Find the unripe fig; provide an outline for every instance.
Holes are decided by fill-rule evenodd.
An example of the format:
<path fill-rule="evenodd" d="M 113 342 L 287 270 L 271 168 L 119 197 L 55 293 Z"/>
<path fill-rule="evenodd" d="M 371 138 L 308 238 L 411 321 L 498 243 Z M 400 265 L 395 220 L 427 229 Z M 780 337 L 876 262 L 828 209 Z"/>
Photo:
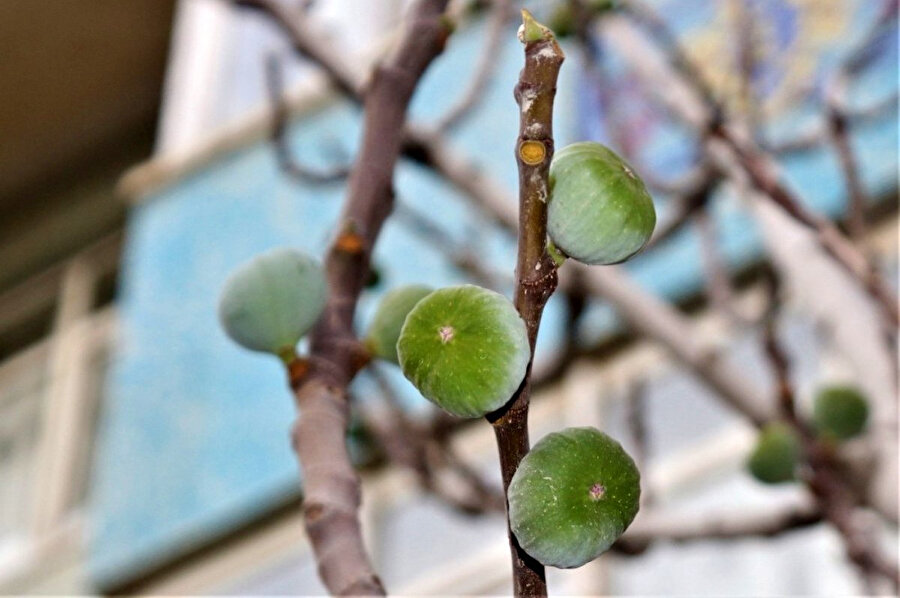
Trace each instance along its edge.
<path fill-rule="evenodd" d="M 420 285 L 408 285 L 391 290 L 382 297 L 366 336 L 366 343 L 373 355 L 392 362 L 398 365 L 397 344 L 401 330 L 407 315 L 420 300 L 433 291 L 431 287 Z"/>
<path fill-rule="evenodd" d="M 750 473 L 759 481 L 768 484 L 775 484 L 792 481 L 796 479 L 795 471 L 800 459 L 801 451 L 800 441 L 795 431 L 788 425 L 782 422 L 773 422 L 765 426 L 759 434 L 755 448 L 751 454 L 747 464 Z"/>
<path fill-rule="evenodd" d="M 631 167 L 606 146 L 594 142 L 580 142 L 565 147 L 555 154 L 549 169 L 550 199 L 548 210 L 548 233 L 554 244 L 568 256 L 586 264 L 612 264 L 624 261 L 639 251 L 651 237 L 656 221 L 656 216 L 653 202 L 643 183 Z"/>
<path fill-rule="evenodd" d="M 832 386 L 821 389 L 814 400 L 813 422 L 816 429 L 820 435 L 838 440 L 845 440 L 857 436 L 864 430 L 868 417 L 868 403 L 858 389 L 848 386 Z"/>
<path fill-rule="evenodd" d="M 566 429 L 546 436 L 524 457 L 510 483 L 508 497 L 510 526 L 520 545 L 527 553 L 544 565 L 562 568 L 575 568 L 591 561 L 610 548 L 630 524 L 638 512 L 640 495 L 640 474 L 633 460 L 614 439 L 594 428 L 585 427 Z"/>
<path fill-rule="evenodd" d="M 402 328 L 397 345 L 399 363 L 403 373 L 418 389 L 422 395 L 451 414 L 463 417 L 478 417 L 500 408 L 511 398 L 523 379 L 530 357 L 530 349 L 525 325 L 510 301 L 502 295 L 474 285 L 463 285 L 437 290 L 420 300 L 409 313 Z"/>
<path fill-rule="evenodd" d="M 286 248 L 279 248 L 257 256 L 242 265 L 229 276 L 222 291 L 219 306 L 219 317 L 224 330 L 231 339 L 247 349 L 275 354 L 285 359 L 292 357 L 297 343 L 314 325 L 323 310 L 326 294 L 326 282 L 321 267 L 315 259 L 299 251 Z"/>

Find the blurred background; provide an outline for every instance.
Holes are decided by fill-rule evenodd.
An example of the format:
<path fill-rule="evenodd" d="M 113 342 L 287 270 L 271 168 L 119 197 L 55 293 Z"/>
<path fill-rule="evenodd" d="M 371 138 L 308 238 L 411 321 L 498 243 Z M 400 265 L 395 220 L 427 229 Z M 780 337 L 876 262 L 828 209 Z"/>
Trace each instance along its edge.
<path fill-rule="evenodd" d="M 225 338 L 216 321 L 217 294 L 231 269 L 263 250 L 286 245 L 325 255 L 361 130 L 359 104 L 331 86 L 316 63 L 293 49 L 291 31 L 336 57 L 356 82 L 393 46 L 410 1 L 327 0 L 245 3 L 216 0 L 99 0 L 84 2 L 6 0 L 0 4 L 0 392 L 0 594 L 322 595 L 302 521 L 302 483 L 287 435 L 296 412 L 278 360 L 243 351 Z M 888 314 L 897 287 L 898 71 L 896 2 L 869 0 L 597 0 L 532 3 L 531 9 L 559 33 L 567 56 L 560 78 L 554 123 L 557 148 L 577 140 L 600 140 L 628 158 L 649 185 L 660 217 L 652 246 L 625 266 L 584 270 L 569 264 L 543 321 L 535 368 L 538 388 L 530 417 L 532 441 L 564 426 L 595 425 L 620 440 L 641 465 L 644 505 L 630 532 L 614 550 L 580 570 L 547 572 L 551 595 L 855 595 L 897 592 L 859 557 L 859 544 L 897 567 L 897 326 Z M 516 33 L 519 1 L 450 2 L 457 28 L 416 92 L 408 118 L 438 139 L 439 160 L 401 159 L 395 174 L 398 208 L 384 229 L 358 315 L 362 330 L 382 293 L 400 284 L 475 282 L 511 295 L 516 238 L 479 204 L 477 186 L 514 211 L 518 112 L 512 93 L 523 60 Z M 399 595 L 509 594 L 511 586 L 496 453 L 490 425 L 439 415 L 395 370 L 383 365 L 363 372 L 352 386 L 354 423 L 348 437 L 363 478 L 363 524 L 374 563 L 390 591 Z M 836 449 L 836 462 L 856 505 L 842 527 L 804 483 L 764 485 L 744 467 L 761 423 L 775 418 L 778 367 L 766 345 L 774 336 L 788 358 L 787 375 L 803 418 L 817 390 L 828 384 L 852 384 L 866 395 L 871 413 L 865 434 Z M 828 252 L 834 229 L 877 275 L 851 274 Z M 753 151 L 747 158 L 702 127 L 710 115 L 720 115 Z M 800 207 L 792 218 L 753 175 L 781 182 Z"/>

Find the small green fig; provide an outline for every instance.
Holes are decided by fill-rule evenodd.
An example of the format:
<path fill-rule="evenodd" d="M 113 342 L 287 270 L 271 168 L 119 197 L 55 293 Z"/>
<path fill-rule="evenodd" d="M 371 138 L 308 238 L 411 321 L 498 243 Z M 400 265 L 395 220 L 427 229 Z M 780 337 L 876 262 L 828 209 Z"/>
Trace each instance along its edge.
<path fill-rule="evenodd" d="M 610 548 L 630 524 L 638 512 L 640 495 L 640 474 L 634 462 L 617 441 L 593 427 L 567 429 L 546 436 L 524 457 L 512 479 L 508 491 L 509 516 L 510 526 L 520 545 L 529 555 L 545 565 L 563 568 L 575 568 L 591 561 Z"/>
<path fill-rule="evenodd" d="M 554 244 L 567 255 L 586 264 L 612 264 L 624 261 L 639 251 L 651 237 L 656 221 L 656 215 L 652 199 L 635 170 L 606 146 L 593 142 L 580 142 L 565 147 L 555 154 L 549 169 L 550 199 L 548 209 L 548 233 Z"/>
<path fill-rule="evenodd" d="M 394 363 L 398 365 L 397 348 L 397 343 L 403 325 L 408 314 L 419 301 L 434 290 L 430 287 L 422 285 L 408 285 L 391 290 L 382 297 L 366 336 L 366 343 L 373 355 Z"/>
<path fill-rule="evenodd" d="M 299 251 L 286 248 L 278 248 L 257 256 L 237 268 L 228 278 L 221 293 L 219 308 L 220 321 L 227 335 L 238 344 L 250 350 L 275 354 L 286 360 L 292 358 L 297 343 L 316 323 L 325 305 L 326 283 L 322 269 L 315 259 Z"/>
<path fill-rule="evenodd" d="M 768 484 L 775 484 L 793 481 L 797 478 L 795 471 L 801 457 L 801 443 L 796 433 L 788 424 L 781 422 L 773 422 L 766 425 L 759 434 L 756 445 L 747 462 L 747 466 L 751 474 L 759 481 Z"/>
<path fill-rule="evenodd" d="M 403 373 L 425 397 L 449 413 L 462 417 L 480 417 L 503 406 L 515 392 L 523 379 L 530 359 L 530 349 L 525 324 L 509 300 L 497 293 L 471 284 L 437 290 L 420 300 L 409 313 L 402 328 L 397 345 L 398 360 Z"/>
<path fill-rule="evenodd" d="M 830 386 L 820 390 L 814 400 L 813 413 L 813 420 L 814 426 L 820 435 L 838 440 L 844 440 L 852 438 L 862 433 L 866 425 L 868 417 L 868 403 L 860 391 L 856 388 L 848 386 Z"/>

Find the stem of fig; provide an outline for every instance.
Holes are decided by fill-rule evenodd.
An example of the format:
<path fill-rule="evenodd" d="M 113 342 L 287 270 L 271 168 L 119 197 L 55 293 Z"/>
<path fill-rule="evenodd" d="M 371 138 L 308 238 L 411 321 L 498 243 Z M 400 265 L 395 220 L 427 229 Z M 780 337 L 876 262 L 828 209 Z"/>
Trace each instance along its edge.
<path fill-rule="evenodd" d="M 526 324 L 533 362 L 535 346 L 543 309 L 558 284 L 557 265 L 547 250 L 547 210 L 549 165 L 553 154 L 552 115 L 557 78 L 564 56 L 552 33 L 524 10 L 521 41 L 525 44 L 525 64 L 515 90 L 515 96 L 520 108 L 520 130 L 515 146 L 519 177 L 519 222 L 515 296 L 515 306 Z M 531 364 L 520 387 L 506 406 L 488 417 L 493 425 L 498 446 L 505 493 L 519 464 L 529 449 L 527 418 L 530 395 Z M 512 561 L 514 594 L 518 597 L 547 596 L 544 567 L 521 549 L 512 531 L 508 530 Z"/>

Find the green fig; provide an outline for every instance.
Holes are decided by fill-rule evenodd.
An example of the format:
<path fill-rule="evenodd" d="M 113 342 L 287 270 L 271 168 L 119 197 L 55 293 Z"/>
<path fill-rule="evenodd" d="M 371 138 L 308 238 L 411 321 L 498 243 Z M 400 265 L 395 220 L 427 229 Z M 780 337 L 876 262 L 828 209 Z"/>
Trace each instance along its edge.
<path fill-rule="evenodd" d="M 408 314 L 419 301 L 434 290 L 430 287 L 422 285 L 408 285 L 391 290 L 382 297 L 366 336 L 366 343 L 373 355 L 394 363 L 398 365 L 397 348 L 397 343 L 403 325 Z"/>
<path fill-rule="evenodd" d="M 863 432 L 867 422 L 869 409 L 867 401 L 858 389 L 848 386 L 831 386 L 820 390 L 814 400 L 813 413 L 813 423 L 818 433 L 823 436 L 839 440 L 844 440 L 852 438 Z"/>
<path fill-rule="evenodd" d="M 524 551 L 543 564 L 560 568 L 576 568 L 594 559 L 610 548 L 630 524 L 638 512 L 640 496 L 640 474 L 634 462 L 617 441 L 595 428 L 585 427 L 566 429 L 546 436 L 524 457 L 512 479 L 508 491 L 509 519 L 511 529 Z"/>
<path fill-rule="evenodd" d="M 548 233 L 554 244 L 567 255 L 586 264 L 612 264 L 624 261 L 639 251 L 651 237 L 656 221 L 656 215 L 652 199 L 634 169 L 607 147 L 595 142 L 580 142 L 565 147 L 555 154 L 549 169 L 550 199 L 548 210 Z"/>
<path fill-rule="evenodd" d="M 766 425 L 759 434 L 756 445 L 747 462 L 747 466 L 751 474 L 759 481 L 768 484 L 776 484 L 797 480 L 795 471 L 801 457 L 801 444 L 799 438 L 793 428 L 782 422 L 774 422 Z"/>
<path fill-rule="evenodd" d="M 480 417 L 503 406 L 516 391 L 524 377 L 530 358 L 530 349 L 525 324 L 509 300 L 497 293 L 471 284 L 437 290 L 419 301 L 406 317 L 397 345 L 398 360 L 403 373 L 425 397 L 449 413 L 462 417 Z"/>
<path fill-rule="evenodd" d="M 279 248 L 257 256 L 237 268 L 227 279 L 220 297 L 219 310 L 220 321 L 227 335 L 238 344 L 250 350 L 275 354 L 286 360 L 292 358 L 297 343 L 316 323 L 325 305 L 326 283 L 322 269 L 315 259 L 299 251 L 286 248 Z"/>

